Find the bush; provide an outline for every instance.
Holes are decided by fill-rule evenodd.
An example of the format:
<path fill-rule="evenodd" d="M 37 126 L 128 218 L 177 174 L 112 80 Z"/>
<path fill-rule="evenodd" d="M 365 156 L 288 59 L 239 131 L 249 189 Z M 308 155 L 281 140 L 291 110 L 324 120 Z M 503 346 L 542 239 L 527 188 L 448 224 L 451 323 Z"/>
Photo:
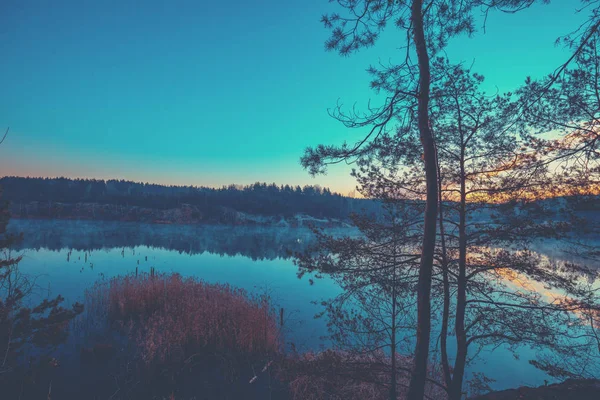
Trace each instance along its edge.
<path fill-rule="evenodd" d="M 390 376 L 390 357 L 381 352 L 367 353 L 358 353 L 335 350 L 328 350 L 318 353 L 306 353 L 286 360 L 284 367 L 280 369 L 281 379 L 289 383 L 290 400 L 359 400 L 363 399 L 382 400 L 389 400 Z M 411 360 L 402 356 L 397 356 L 398 371 L 397 382 L 399 400 L 405 398 L 408 385 Z M 428 384 L 426 388 L 426 398 L 442 400 L 446 398 L 446 394 L 439 386 Z"/>

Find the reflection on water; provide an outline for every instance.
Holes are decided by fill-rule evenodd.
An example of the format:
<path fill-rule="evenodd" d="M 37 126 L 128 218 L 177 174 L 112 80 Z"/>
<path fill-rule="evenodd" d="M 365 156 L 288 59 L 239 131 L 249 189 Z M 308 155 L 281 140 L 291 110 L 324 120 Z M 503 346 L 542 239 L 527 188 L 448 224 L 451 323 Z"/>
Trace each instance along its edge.
<path fill-rule="evenodd" d="M 243 256 L 255 260 L 283 258 L 289 258 L 290 252 L 303 251 L 312 239 L 312 232 L 307 228 L 276 228 L 236 226 L 186 225 L 168 225 L 116 222 L 45 220 L 12 220 L 9 226 L 9 230 L 26 233 L 21 247 L 33 249 L 45 248 L 51 250 L 73 249 L 78 250 L 94 250 L 143 246 L 171 250 L 188 254 L 201 254 L 206 252 L 214 254 L 233 256 Z M 338 229 L 340 233 L 348 234 L 349 229 Z"/>
<path fill-rule="evenodd" d="M 25 254 L 19 270 L 36 278 L 38 297 L 60 294 L 68 301 L 82 301 L 85 290 L 99 280 L 129 273 L 148 272 L 153 268 L 160 272 L 176 272 L 186 276 L 194 276 L 209 282 L 228 283 L 255 293 L 269 291 L 278 307 L 283 307 L 289 319 L 287 338 L 299 349 L 317 349 L 323 344 L 321 338 L 326 332 L 325 321 L 312 318 L 321 309 L 311 302 L 335 295 L 339 290 L 330 280 L 320 280 L 314 285 L 310 285 L 307 278 L 299 280 L 296 275 L 296 269 L 290 257 L 294 252 L 303 251 L 313 240 L 311 231 L 306 228 L 283 228 L 173 225 L 156 225 L 132 223 L 50 220 L 12 220 L 8 231 L 25 233 L 19 250 Z M 354 232 L 347 229 L 338 233 L 348 234 Z"/>
<path fill-rule="evenodd" d="M 307 278 L 299 280 L 296 275 L 296 269 L 289 255 L 304 250 L 314 240 L 311 231 L 305 228 L 282 228 L 178 225 L 153 225 L 133 223 L 88 221 L 13 220 L 8 227 L 11 232 L 24 232 L 24 241 L 19 246 L 25 257 L 20 265 L 21 271 L 35 277 L 38 288 L 37 296 L 62 294 L 68 302 L 82 301 L 86 289 L 99 280 L 128 273 L 149 272 L 152 267 L 161 272 L 177 272 L 185 276 L 193 276 L 208 282 L 228 283 L 255 293 L 269 291 L 278 307 L 283 307 L 288 318 L 286 340 L 293 342 L 299 350 L 316 349 L 326 344 L 320 337 L 327 333 L 325 320 L 312 318 L 322 308 L 312 302 L 336 295 L 340 289 L 329 279 L 316 280 L 315 285 L 310 285 Z M 483 349 L 478 361 L 471 365 L 470 370 L 484 373 L 498 382 L 492 386 L 499 389 L 527 384 L 542 384 L 546 376 L 527 363 L 529 349 L 522 349 L 521 361 L 516 361 L 508 350 L 500 348 L 493 352 Z M 355 235 L 355 230 L 340 228 L 332 233 L 339 235 Z M 548 246 L 556 251 L 557 245 Z"/>

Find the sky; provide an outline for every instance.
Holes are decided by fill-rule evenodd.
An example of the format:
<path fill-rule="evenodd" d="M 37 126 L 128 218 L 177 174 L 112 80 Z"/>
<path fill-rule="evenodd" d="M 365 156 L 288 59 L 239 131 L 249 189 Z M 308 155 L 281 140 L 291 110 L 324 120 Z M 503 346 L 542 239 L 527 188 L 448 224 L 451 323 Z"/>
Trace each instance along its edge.
<path fill-rule="evenodd" d="M 322 14 L 337 8 L 326 0 L 234 0 L 226 1 L 134 0 L 1 0 L 0 11 L 0 130 L 10 127 L 9 135 L 0 148 L 0 176 L 59 176 L 105 179 L 113 178 L 166 184 L 215 186 L 261 182 L 298 185 L 318 184 L 347 195 L 355 186 L 347 165 L 332 166 L 327 175 L 311 178 L 298 161 L 307 146 L 357 141 L 362 131 L 347 129 L 329 116 L 327 111 L 339 101 L 346 105 L 366 106 L 368 100 L 378 101 L 369 88 L 369 78 L 365 70 L 371 64 L 401 59 L 399 31 L 389 28 L 376 46 L 346 58 L 323 49 L 328 32 L 319 21 Z M 515 90 L 528 76 L 541 77 L 551 72 L 569 57 L 566 51 L 554 44 L 556 38 L 577 28 L 586 15 L 575 11 L 577 0 L 552 0 L 550 5 L 538 5 L 514 15 L 494 13 L 488 17 L 485 34 L 481 30 L 473 37 L 454 38 L 446 51 L 452 62 L 474 63 L 474 70 L 486 76 L 485 89 L 489 92 Z"/>

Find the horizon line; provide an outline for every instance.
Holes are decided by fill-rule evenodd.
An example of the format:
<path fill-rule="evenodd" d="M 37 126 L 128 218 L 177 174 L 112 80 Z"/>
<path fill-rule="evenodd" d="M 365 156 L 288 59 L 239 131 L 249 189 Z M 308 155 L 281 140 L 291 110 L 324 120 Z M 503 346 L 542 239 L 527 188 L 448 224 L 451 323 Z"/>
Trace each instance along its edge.
<path fill-rule="evenodd" d="M 330 190 L 329 191 L 333 194 L 337 194 L 346 197 L 355 198 L 358 193 L 356 189 L 350 190 L 348 194 L 344 194 L 340 192 L 332 190 L 329 186 L 324 186 L 320 184 L 309 185 L 309 184 L 302 185 L 298 184 L 279 184 L 275 182 L 259 181 L 247 184 L 233 183 L 218 185 L 179 184 L 170 184 L 157 182 L 136 180 L 121 178 L 104 178 L 82 177 L 54 176 L 6 175 L 0 175 L 0 179 L 9 178 L 32 179 L 63 179 L 75 181 L 77 180 L 98 181 L 108 182 L 111 181 L 123 181 L 136 184 L 154 185 L 158 186 L 173 187 L 181 187 L 217 189 L 228 188 L 232 186 L 238 189 L 252 186 L 256 184 L 274 185 L 278 187 L 278 188 L 288 186 L 292 188 L 301 187 L 299 188 L 310 187 Z"/>

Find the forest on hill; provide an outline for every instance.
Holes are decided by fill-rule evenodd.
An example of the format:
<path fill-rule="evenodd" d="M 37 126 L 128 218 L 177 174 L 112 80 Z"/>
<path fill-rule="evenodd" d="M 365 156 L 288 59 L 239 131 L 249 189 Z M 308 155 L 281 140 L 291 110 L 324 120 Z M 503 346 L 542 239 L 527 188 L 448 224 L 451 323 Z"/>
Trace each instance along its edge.
<path fill-rule="evenodd" d="M 218 188 L 187 186 L 169 186 L 120 180 L 4 177 L 0 179 L 0 185 L 4 190 L 4 199 L 10 202 L 11 215 L 15 218 L 40 218 L 127 221 L 174 224 L 191 223 L 208 223 L 242 225 L 262 225 L 283 224 L 287 226 L 303 226 L 307 223 L 326 226 L 350 223 L 353 214 L 379 219 L 384 218 L 383 200 L 347 197 L 318 186 L 295 186 L 260 183 L 244 186 L 231 185 Z M 532 201 L 526 207 L 509 201 L 503 208 L 527 213 L 528 218 L 545 218 L 545 214 L 569 204 L 570 209 L 579 213 L 586 212 L 586 218 L 597 219 L 600 203 L 595 195 L 582 196 L 568 196 Z M 489 220 L 490 216 L 485 207 L 480 207 L 473 215 L 474 220 Z M 418 214 L 423 213 L 424 201 L 412 200 L 415 205 L 414 212 Z M 450 200 L 443 202 L 448 206 L 456 206 Z"/>
<path fill-rule="evenodd" d="M 219 188 L 188 186 L 169 186 L 120 180 L 4 177 L 0 179 L 0 185 L 4 190 L 4 196 L 12 205 L 12 214 L 16 217 L 80 218 L 141 220 L 147 222 L 162 220 L 173 222 L 236 222 L 231 219 L 240 219 L 239 214 L 278 218 L 289 218 L 299 214 L 319 219 L 347 220 L 352 213 L 377 214 L 380 207 L 377 201 L 347 197 L 318 186 L 295 186 L 260 183 L 244 186 L 231 185 Z M 180 210 L 179 215 L 173 216 L 173 210 Z"/>

